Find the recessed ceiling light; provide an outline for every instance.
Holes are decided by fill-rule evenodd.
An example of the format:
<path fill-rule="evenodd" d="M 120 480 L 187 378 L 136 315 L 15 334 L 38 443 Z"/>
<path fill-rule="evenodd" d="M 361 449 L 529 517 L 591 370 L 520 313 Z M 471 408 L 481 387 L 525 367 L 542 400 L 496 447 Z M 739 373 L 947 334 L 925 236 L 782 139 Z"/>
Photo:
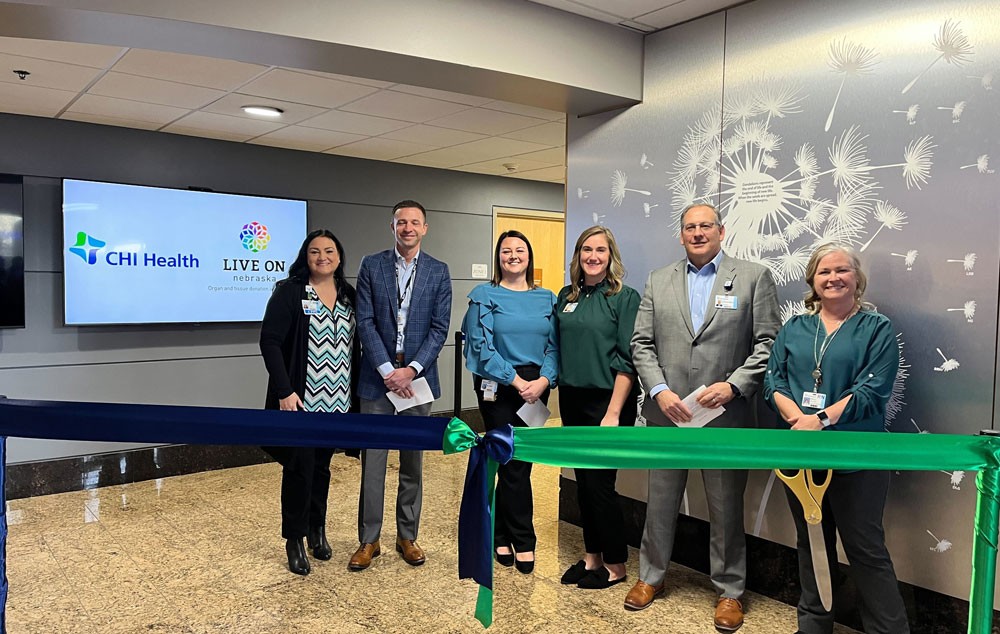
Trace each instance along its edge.
<path fill-rule="evenodd" d="M 270 117 L 272 118 L 279 117 L 283 114 L 283 110 L 272 106 L 252 105 L 247 105 L 242 107 L 242 110 L 248 114 L 259 116 Z"/>

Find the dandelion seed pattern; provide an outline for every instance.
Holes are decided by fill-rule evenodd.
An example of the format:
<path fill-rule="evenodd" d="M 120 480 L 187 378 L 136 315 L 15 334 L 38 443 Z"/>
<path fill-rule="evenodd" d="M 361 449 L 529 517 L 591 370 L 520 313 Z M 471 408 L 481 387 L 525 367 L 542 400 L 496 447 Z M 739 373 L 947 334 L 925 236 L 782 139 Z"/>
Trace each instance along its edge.
<path fill-rule="evenodd" d="M 649 168 L 654 166 L 654 164 L 648 160 L 646 153 L 642 153 L 639 163 L 641 167 L 645 169 L 649 169 Z"/>
<path fill-rule="evenodd" d="M 902 339 L 902 333 L 897 333 L 896 338 L 900 356 L 898 369 L 894 380 L 892 390 L 886 407 L 885 428 L 887 432 L 905 405 L 905 396 L 906 382 L 909 377 L 909 371 L 911 366 L 906 360 L 904 354 L 904 347 L 905 343 Z"/>
<path fill-rule="evenodd" d="M 942 473 L 948 474 L 950 477 L 951 486 L 953 490 L 961 490 L 961 483 L 964 479 L 966 472 L 964 471 L 956 471 L 952 472 L 948 471 L 942 471 Z"/>
<path fill-rule="evenodd" d="M 906 109 L 908 110 L 893 110 L 892 113 L 899 114 L 905 114 L 908 125 L 915 125 L 917 115 L 920 109 L 919 104 L 913 104 Z"/>
<path fill-rule="evenodd" d="M 603 225 L 607 214 L 598 214 L 597 212 L 593 212 L 592 215 L 593 223 L 596 225 Z"/>
<path fill-rule="evenodd" d="M 989 168 L 989 154 L 983 154 L 978 157 L 976 163 L 968 165 L 962 166 L 959 169 L 963 170 L 975 167 L 980 174 L 993 174 L 995 170 Z"/>
<path fill-rule="evenodd" d="M 835 111 L 845 83 L 848 76 L 858 76 L 871 73 L 874 66 L 878 63 L 877 59 L 878 55 L 875 51 L 859 44 L 843 40 L 834 41 L 830 46 L 828 64 L 833 71 L 843 76 L 825 125 L 824 131 L 829 131 L 833 121 Z"/>
<path fill-rule="evenodd" d="M 944 361 L 941 366 L 936 366 L 933 371 L 942 372 L 950 372 L 960 367 L 960 363 L 955 359 L 946 357 L 938 347 L 937 351 Z"/>
<path fill-rule="evenodd" d="M 634 189 L 626 187 L 628 180 L 627 176 L 621 170 L 615 170 L 612 179 L 612 183 L 611 198 L 612 202 L 615 207 L 620 207 L 624 200 L 627 192 L 632 192 L 647 196 L 651 196 L 651 192 L 643 190 Z"/>
<path fill-rule="evenodd" d="M 780 308 L 780 315 L 781 323 L 784 324 L 788 322 L 791 318 L 797 315 L 805 314 L 806 310 L 803 301 L 785 301 Z"/>
<path fill-rule="evenodd" d="M 980 84 L 983 89 L 988 91 L 992 90 L 993 74 L 991 71 L 981 76 L 967 75 L 967 78 L 979 80 Z"/>
<path fill-rule="evenodd" d="M 891 256 L 897 257 L 904 258 L 904 264 L 907 271 L 912 271 L 912 268 L 918 255 L 918 250 L 909 250 L 904 254 L 894 253 L 890 253 Z"/>
<path fill-rule="evenodd" d="M 579 187 L 577 189 L 577 195 L 578 199 L 585 199 L 589 197 L 590 190 L 584 190 L 583 188 Z"/>
<path fill-rule="evenodd" d="M 651 209 L 660 206 L 657 204 L 643 203 L 644 218 L 651 218 Z"/>
<path fill-rule="evenodd" d="M 934 47 L 940 54 L 903 89 L 901 94 L 906 94 L 926 72 L 930 70 L 938 61 L 943 60 L 957 67 L 969 63 L 973 54 L 973 47 L 963 32 L 959 27 L 959 23 L 948 19 L 944 23 L 934 38 Z"/>
<path fill-rule="evenodd" d="M 935 540 L 936 544 L 932 547 L 929 548 L 932 552 L 943 553 L 951 549 L 953 545 L 949 540 L 939 540 L 930 530 L 926 530 L 927 534 L 931 536 L 931 538 Z"/>
<path fill-rule="evenodd" d="M 959 123 L 967 103 L 966 101 L 958 101 L 952 106 L 938 106 L 937 109 L 942 110 L 951 111 L 952 119 L 952 123 L 955 124 Z"/>
<path fill-rule="evenodd" d="M 911 417 L 910 421 L 913 426 L 917 429 L 917 433 L 920 434 L 925 434 L 930 433 L 929 431 L 925 431 L 920 428 L 915 421 Z"/>
<path fill-rule="evenodd" d="M 949 308 L 945 310 L 948 312 L 962 312 L 965 318 L 968 323 L 973 323 L 976 309 L 976 301 L 970 300 L 965 302 L 963 308 Z"/>
<path fill-rule="evenodd" d="M 974 268 L 977 257 L 976 253 L 968 253 L 961 259 L 947 259 L 946 262 L 951 263 L 962 263 L 966 276 L 974 276 Z"/>
<path fill-rule="evenodd" d="M 881 224 L 873 236 L 858 250 L 863 253 L 883 229 L 901 230 L 902 225 L 907 224 L 907 216 L 896 207 L 884 201 L 880 200 L 875 203 L 874 218 Z"/>

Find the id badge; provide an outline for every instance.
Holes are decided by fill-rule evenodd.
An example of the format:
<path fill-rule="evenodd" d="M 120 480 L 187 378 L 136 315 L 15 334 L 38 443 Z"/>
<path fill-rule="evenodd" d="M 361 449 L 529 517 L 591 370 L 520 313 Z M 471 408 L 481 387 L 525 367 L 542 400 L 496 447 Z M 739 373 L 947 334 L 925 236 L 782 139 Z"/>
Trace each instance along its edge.
<path fill-rule="evenodd" d="M 825 409 L 826 394 L 817 392 L 804 392 L 801 403 L 803 407 L 818 409 Z"/>
<path fill-rule="evenodd" d="M 735 310 L 738 309 L 738 297 L 734 295 L 715 295 L 715 309 Z"/>
<path fill-rule="evenodd" d="M 573 313 L 576 309 L 579 303 L 575 302 L 571 302 L 573 303 L 568 303 L 564 308 L 562 312 L 567 313 Z"/>
<path fill-rule="evenodd" d="M 496 400 L 496 394 L 498 387 L 498 382 L 491 380 L 483 380 L 481 385 L 484 401 L 492 402 Z"/>
<path fill-rule="evenodd" d="M 303 313 L 307 315 L 319 315 L 321 312 L 321 302 L 318 300 L 301 300 Z"/>

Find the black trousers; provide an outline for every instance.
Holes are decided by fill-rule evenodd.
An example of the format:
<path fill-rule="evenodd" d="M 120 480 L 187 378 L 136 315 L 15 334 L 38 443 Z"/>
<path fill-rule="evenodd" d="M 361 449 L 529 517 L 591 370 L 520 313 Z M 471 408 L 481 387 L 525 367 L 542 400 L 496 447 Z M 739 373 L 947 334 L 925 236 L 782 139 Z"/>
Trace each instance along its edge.
<path fill-rule="evenodd" d="M 606 564 L 621 564 L 627 561 L 628 553 L 622 512 L 616 489 L 617 469 L 574 469 L 577 483 L 577 497 L 581 515 L 586 553 L 601 555 Z M 606 413 L 613 391 L 595 388 L 578 388 L 560 384 L 559 391 L 560 414 L 564 426 L 598 426 Z M 630 394 L 623 407 L 618 421 L 621 426 L 634 425 L 637 413 L 637 395 Z"/>
<path fill-rule="evenodd" d="M 335 449 L 329 448 L 294 447 L 263 447 L 283 468 L 281 490 L 282 537 L 286 539 L 300 539 L 306 536 L 308 528 L 325 526 L 331 475 L 330 464 Z"/>
<path fill-rule="evenodd" d="M 906 613 L 889 553 L 886 547 L 882 519 L 890 478 L 889 471 L 859 471 L 850 473 L 835 473 L 822 502 L 822 527 L 830 570 L 835 580 L 838 567 L 836 540 L 838 532 L 850 566 L 849 573 L 857 588 L 864 631 L 869 634 L 908 634 L 909 628 Z M 800 502 L 788 488 L 784 486 L 796 527 L 801 594 L 797 609 L 799 630 L 805 634 L 831 634 L 834 626 L 834 614 L 822 608 L 813 570 L 807 525 Z"/>
<path fill-rule="evenodd" d="M 498 467 L 498 481 L 495 493 L 494 543 L 497 547 L 512 546 L 516 552 L 535 551 L 536 537 L 533 526 L 533 499 L 531 483 L 531 463 L 513 460 Z M 491 430 L 508 423 L 516 427 L 527 427 L 516 413 L 524 403 L 517 390 L 510 385 L 498 385 L 495 401 L 484 401 L 481 386 L 484 378 L 474 375 L 474 389 L 486 429 Z M 516 366 L 516 372 L 521 378 L 530 381 L 540 377 L 538 366 Z M 540 399 L 547 404 L 550 390 L 546 390 Z"/>

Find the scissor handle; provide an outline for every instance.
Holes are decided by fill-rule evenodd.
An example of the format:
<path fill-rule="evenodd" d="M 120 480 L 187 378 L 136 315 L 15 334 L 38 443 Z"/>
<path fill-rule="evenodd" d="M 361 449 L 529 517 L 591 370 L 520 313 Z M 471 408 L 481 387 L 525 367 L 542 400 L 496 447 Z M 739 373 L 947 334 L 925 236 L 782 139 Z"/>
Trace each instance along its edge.
<path fill-rule="evenodd" d="M 827 472 L 825 480 L 821 485 L 817 485 L 814 478 L 814 470 L 808 469 L 806 471 L 809 489 L 816 502 L 821 506 L 823 498 L 830 484 L 833 474 L 833 470 L 819 470 Z"/>
<path fill-rule="evenodd" d="M 804 518 L 808 524 L 819 524 L 822 519 L 822 499 L 830 480 L 830 474 L 822 485 L 816 485 L 812 475 L 812 470 L 796 470 L 794 475 L 790 476 L 785 475 L 781 469 L 774 469 L 775 473 L 795 494 L 803 508 Z"/>

